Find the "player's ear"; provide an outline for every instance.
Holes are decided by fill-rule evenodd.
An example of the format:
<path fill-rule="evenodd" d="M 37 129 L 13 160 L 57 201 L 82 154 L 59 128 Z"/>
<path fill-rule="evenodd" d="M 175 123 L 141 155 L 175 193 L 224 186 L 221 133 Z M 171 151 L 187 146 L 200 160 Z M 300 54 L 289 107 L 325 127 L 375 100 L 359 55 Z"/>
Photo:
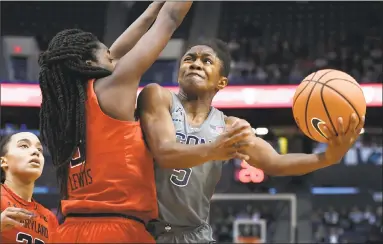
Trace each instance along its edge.
<path fill-rule="evenodd" d="M 90 60 L 87 60 L 85 61 L 86 65 L 91 66 L 96 66 L 96 63 L 94 61 Z"/>
<path fill-rule="evenodd" d="M 3 168 L 8 166 L 7 163 L 7 161 L 5 157 L 1 157 L 0 160 L 0 167 Z"/>
<path fill-rule="evenodd" d="M 228 84 L 228 79 L 229 78 L 225 77 L 222 76 L 218 82 L 217 87 L 220 91 L 221 89 L 225 88 Z"/>

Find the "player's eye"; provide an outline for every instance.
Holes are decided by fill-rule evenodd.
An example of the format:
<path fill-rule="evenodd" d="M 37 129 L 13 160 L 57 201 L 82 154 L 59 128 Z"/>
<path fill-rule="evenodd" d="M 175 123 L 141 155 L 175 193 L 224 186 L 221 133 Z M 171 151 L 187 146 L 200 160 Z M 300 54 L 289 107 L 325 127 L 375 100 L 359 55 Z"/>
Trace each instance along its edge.
<path fill-rule="evenodd" d="M 18 147 L 25 149 L 29 148 L 29 146 L 25 144 L 22 144 Z"/>
<path fill-rule="evenodd" d="M 38 148 L 38 151 L 42 153 L 43 151 L 43 149 L 42 148 Z"/>
<path fill-rule="evenodd" d="M 191 59 L 191 57 L 186 57 L 185 56 L 184 61 L 190 61 Z"/>
<path fill-rule="evenodd" d="M 209 64 L 213 64 L 212 60 L 208 58 L 207 57 L 204 61 L 204 62 Z"/>

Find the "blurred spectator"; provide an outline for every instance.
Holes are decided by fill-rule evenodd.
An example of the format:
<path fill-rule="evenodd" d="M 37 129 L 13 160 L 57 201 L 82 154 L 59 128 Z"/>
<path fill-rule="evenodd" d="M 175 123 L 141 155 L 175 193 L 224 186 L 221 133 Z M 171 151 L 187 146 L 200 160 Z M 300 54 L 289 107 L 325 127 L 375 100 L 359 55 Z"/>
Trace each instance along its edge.
<path fill-rule="evenodd" d="M 341 162 L 347 165 L 351 165 L 362 164 L 382 165 L 383 161 L 382 137 L 381 134 L 372 135 L 365 132 L 358 140 L 355 144 L 347 153 L 344 157 Z M 313 150 L 314 153 L 322 152 L 326 149 L 326 144 L 322 143 L 317 143 Z"/>
<path fill-rule="evenodd" d="M 339 216 L 338 212 L 337 212 L 332 208 L 334 207 L 330 207 L 329 210 L 324 213 L 324 220 L 325 224 L 330 225 L 336 226 L 339 222 Z"/>
<path fill-rule="evenodd" d="M 381 232 L 382 228 L 381 216 L 382 216 L 382 206 L 378 206 L 375 211 L 371 206 L 364 206 L 363 210 L 359 206 L 355 206 L 350 209 L 342 208 L 339 211 L 330 206 L 326 211 L 316 210 L 312 215 L 312 224 L 314 233 L 313 238 L 316 243 L 365 243 L 369 241 L 383 241 Z M 320 217 L 322 214 L 322 222 Z"/>
<path fill-rule="evenodd" d="M 233 57 L 232 67 L 234 71 L 231 77 L 233 84 L 246 84 L 250 83 L 259 84 L 295 84 L 301 81 L 308 73 L 318 69 L 333 68 L 342 70 L 349 73 L 361 83 L 378 82 L 382 72 L 382 37 L 376 29 L 381 29 L 382 20 L 381 16 L 382 6 L 377 4 L 323 3 L 279 3 L 279 10 L 271 5 L 260 3 L 247 3 L 235 4 L 230 2 L 223 4 L 223 9 L 220 34 L 223 39 L 228 39 Z M 359 21 L 365 17 L 367 13 L 375 21 Z"/>

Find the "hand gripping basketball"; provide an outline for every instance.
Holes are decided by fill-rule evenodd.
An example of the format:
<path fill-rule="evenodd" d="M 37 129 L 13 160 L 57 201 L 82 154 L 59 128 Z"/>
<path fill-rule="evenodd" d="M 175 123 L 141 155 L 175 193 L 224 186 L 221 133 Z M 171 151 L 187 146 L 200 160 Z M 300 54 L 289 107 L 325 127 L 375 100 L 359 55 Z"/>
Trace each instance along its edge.
<path fill-rule="evenodd" d="M 16 226 L 23 226 L 23 225 L 20 221 L 33 218 L 34 217 L 33 213 L 21 208 L 8 207 L 2 212 L 1 213 L 0 228 L 0 232 L 10 229 L 11 229 Z"/>
<path fill-rule="evenodd" d="M 249 160 L 249 156 L 243 153 L 245 149 L 251 146 L 248 139 L 249 136 L 254 135 L 252 129 L 250 125 L 246 120 L 239 119 L 232 124 L 232 125 L 228 127 L 226 131 L 218 137 L 214 143 L 212 143 L 212 151 L 214 159 L 212 160 L 226 160 L 234 158 L 245 160 Z"/>
<path fill-rule="evenodd" d="M 328 146 L 325 155 L 327 161 L 332 164 L 338 163 L 353 145 L 359 136 L 362 129 L 364 125 L 365 117 L 362 117 L 362 121 L 358 124 L 358 118 L 355 113 L 351 115 L 349 128 L 346 130 L 344 126 L 343 118 L 339 117 L 337 121 L 337 129 L 338 135 L 332 133 L 325 125 L 323 129 L 324 133 L 329 137 Z"/>

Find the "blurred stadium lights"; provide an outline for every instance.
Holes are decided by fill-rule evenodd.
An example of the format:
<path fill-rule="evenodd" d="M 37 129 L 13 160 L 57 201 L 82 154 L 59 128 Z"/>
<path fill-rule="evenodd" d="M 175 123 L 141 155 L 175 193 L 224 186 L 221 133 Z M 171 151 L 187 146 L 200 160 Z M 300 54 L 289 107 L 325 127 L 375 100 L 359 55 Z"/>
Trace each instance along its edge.
<path fill-rule="evenodd" d="M 257 135 L 264 135 L 268 134 L 269 130 L 267 128 L 261 127 L 259 127 L 254 130 L 253 128 L 254 133 Z"/>

